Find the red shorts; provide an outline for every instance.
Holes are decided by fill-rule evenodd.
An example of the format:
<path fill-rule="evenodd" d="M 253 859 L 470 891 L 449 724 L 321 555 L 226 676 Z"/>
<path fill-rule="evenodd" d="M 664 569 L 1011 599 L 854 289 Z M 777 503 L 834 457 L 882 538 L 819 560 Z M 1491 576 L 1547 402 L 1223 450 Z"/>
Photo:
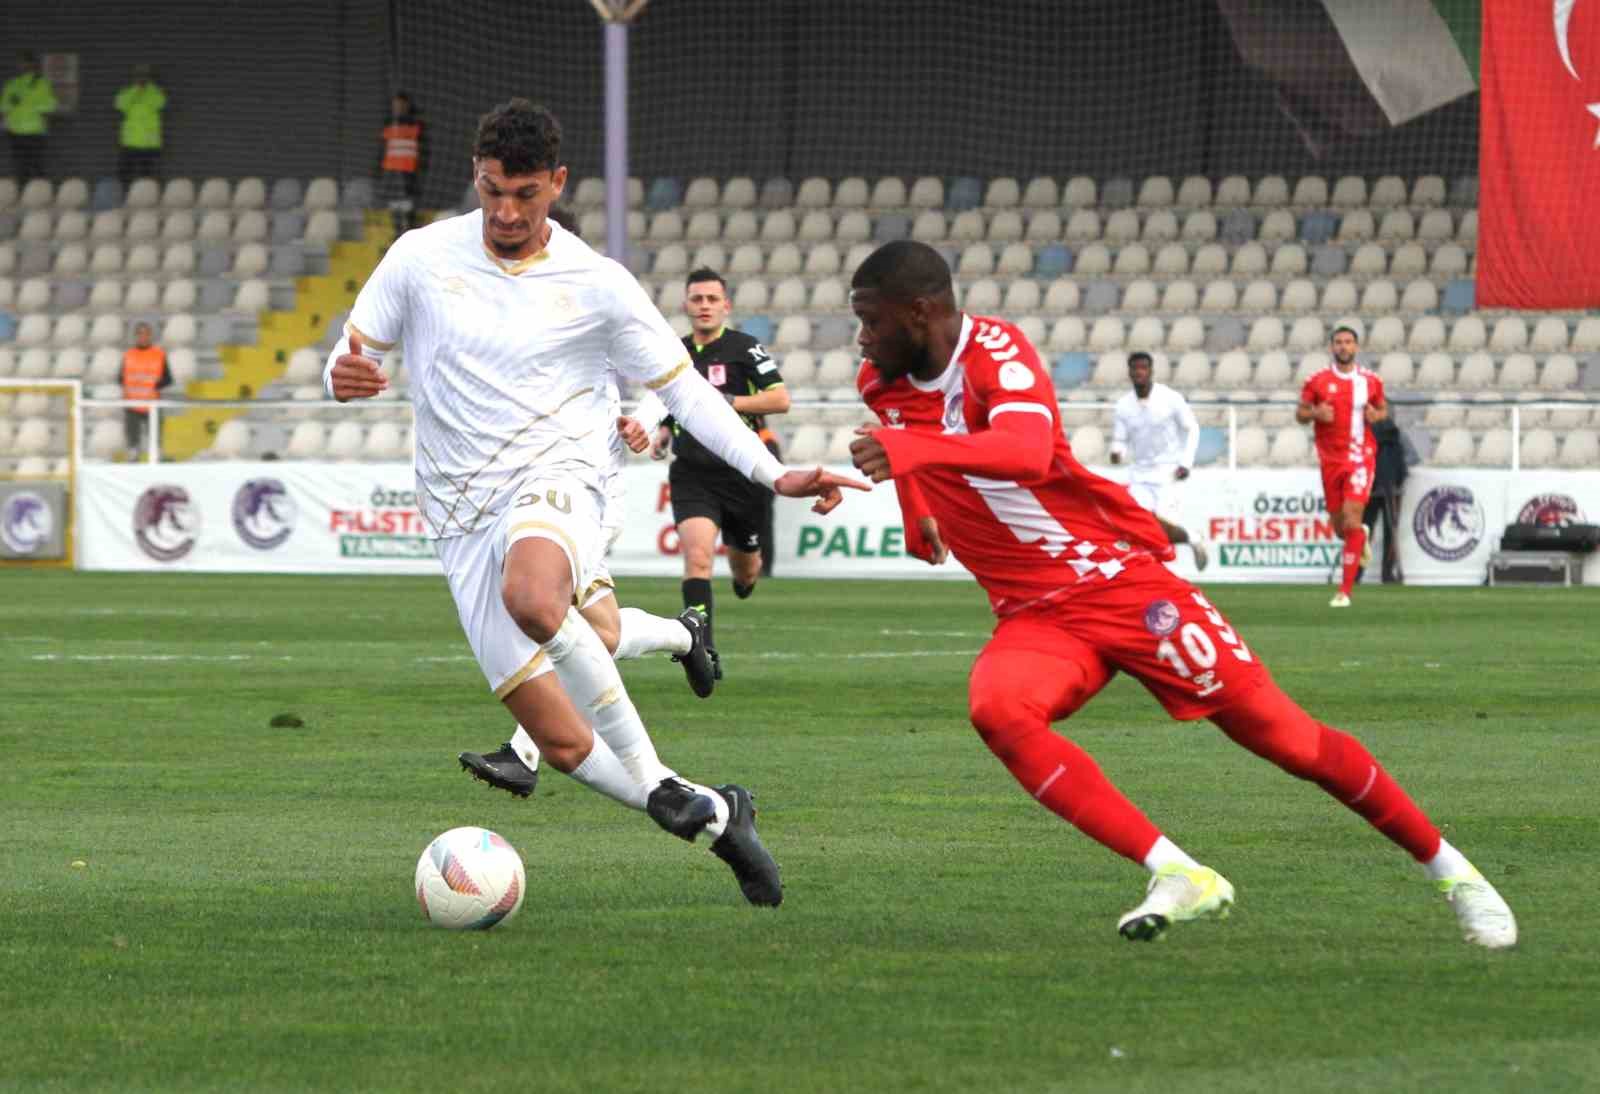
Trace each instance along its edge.
<path fill-rule="evenodd" d="M 1009 673 L 1012 686 L 1052 693 L 1038 697 L 1054 719 L 1065 718 L 1103 686 L 1117 670 L 1137 678 L 1175 720 L 1200 719 L 1232 705 L 1272 678 L 1263 664 L 1201 592 L 1157 563 L 1135 565 L 1102 585 L 1078 593 L 1062 603 L 1023 611 L 1001 620 L 974 669 L 974 678 L 997 676 L 983 664 L 991 658 L 1005 659 L 1008 651 L 1027 651 L 1030 661 L 1048 657 L 1055 665 L 1034 664 L 1024 681 Z"/>
<path fill-rule="evenodd" d="M 1364 507 L 1371 495 L 1375 470 L 1375 460 L 1370 458 L 1360 463 L 1348 462 L 1337 464 L 1322 464 L 1321 471 L 1327 507 L 1330 515 L 1342 508 L 1346 503 L 1356 502 Z"/>

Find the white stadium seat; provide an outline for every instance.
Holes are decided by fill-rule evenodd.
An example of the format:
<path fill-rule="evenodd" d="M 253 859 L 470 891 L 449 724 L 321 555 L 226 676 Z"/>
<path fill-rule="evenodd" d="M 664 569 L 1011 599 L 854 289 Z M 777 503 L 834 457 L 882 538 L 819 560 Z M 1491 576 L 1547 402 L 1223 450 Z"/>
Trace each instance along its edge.
<path fill-rule="evenodd" d="M 214 459 L 235 460 L 243 458 L 249 452 L 253 436 L 253 431 L 249 423 L 239 418 L 233 418 L 226 421 L 219 427 L 207 454 Z"/>
<path fill-rule="evenodd" d="M 358 421 L 347 419 L 336 423 L 327 436 L 326 453 L 329 458 L 340 461 L 357 459 L 361 454 L 364 441 L 363 425 Z"/>
<path fill-rule="evenodd" d="M 1064 207 L 1075 209 L 1097 205 L 1098 187 L 1093 179 L 1085 176 L 1075 176 L 1069 180 L 1062 194 L 1061 203 Z"/>
<path fill-rule="evenodd" d="M 1020 187 L 1017 179 L 1010 177 L 998 177 L 991 180 L 987 186 L 983 202 L 986 207 L 994 209 L 1016 207 L 1021 200 Z"/>
<path fill-rule="evenodd" d="M 833 194 L 832 203 L 835 207 L 843 209 L 868 207 L 871 203 L 868 184 L 864 178 L 853 176 L 841 180 Z M 797 199 L 797 203 L 807 207 L 811 202 Z M 818 203 L 820 207 L 828 204 L 824 195 L 824 200 Z M 901 203 L 903 204 L 903 185 L 900 191 Z M 886 191 L 886 196 L 894 195 Z M 803 183 L 802 190 L 806 189 Z"/>
<path fill-rule="evenodd" d="M 1061 204 L 1059 188 L 1055 179 L 1047 177 L 1033 177 L 1028 183 L 1022 197 L 1022 206 L 1032 209 L 1053 209 Z"/>

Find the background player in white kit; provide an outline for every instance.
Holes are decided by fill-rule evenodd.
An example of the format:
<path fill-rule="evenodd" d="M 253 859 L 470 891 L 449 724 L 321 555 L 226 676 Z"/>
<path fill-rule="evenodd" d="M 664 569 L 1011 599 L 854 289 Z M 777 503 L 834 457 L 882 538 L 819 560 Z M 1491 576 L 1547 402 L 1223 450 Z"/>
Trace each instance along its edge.
<path fill-rule="evenodd" d="M 1199 425 L 1185 398 L 1173 389 L 1153 380 L 1152 356 L 1141 351 L 1129 355 L 1128 370 L 1133 389 L 1120 397 L 1115 406 L 1110 460 L 1117 465 L 1128 459 L 1132 466 L 1127 488 L 1139 505 L 1154 515 L 1174 545 L 1189 544 L 1197 570 L 1204 570 L 1209 562 L 1205 545 L 1177 523 L 1179 483 L 1187 479 L 1194 465 L 1200 434 Z"/>
<path fill-rule="evenodd" d="M 670 327 L 623 266 L 597 254 L 546 217 L 565 184 L 559 122 L 543 108 L 515 98 L 485 115 L 477 130 L 472 169 L 482 209 L 410 232 L 395 242 L 359 294 L 349 321 L 349 352 L 334 351 L 325 371 L 326 390 L 339 401 L 376 395 L 386 387 L 381 354 L 403 340 L 413 381 L 418 503 L 446 573 L 464 630 L 488 682 L 551 766 L 629 807 L 646 811 L 660 826 L 688 841 L 708 831 L 712 851 L 731 866 L 748 901 L 773 906 L 783 898 L 777 867 L 757 837 L 749 792 L 733 784 L 712 788 L 684 780 L 662 763 L 605 647 L 573 602 L 593 582 L 602 553 L 603 482 L 616 420 L 608 418 L 606 379 L 610 368 L 656 392 L 676 417 L 740 471 L 786 496 L 816 496 L 819 513 L 838 505 L 841 485 L 865 486 L 820 470 L 791 472 L 778 463 L 690 364 Z"/>

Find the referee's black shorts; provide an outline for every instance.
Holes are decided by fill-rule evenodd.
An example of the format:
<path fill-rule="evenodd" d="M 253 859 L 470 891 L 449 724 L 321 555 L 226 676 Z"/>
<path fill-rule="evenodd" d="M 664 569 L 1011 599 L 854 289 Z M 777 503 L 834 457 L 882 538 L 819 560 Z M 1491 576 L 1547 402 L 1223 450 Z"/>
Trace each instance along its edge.
<path fill-rule="evenodd" d="M 735 472 L 685 467 L 675 461 L 668 473 L 674 524 L 693 517 L 709 518 L 719 527 L 724 545 L 729 549 L 752 553 L 760 551 L 760 538 L 765 519 L 769 491 Z"/>

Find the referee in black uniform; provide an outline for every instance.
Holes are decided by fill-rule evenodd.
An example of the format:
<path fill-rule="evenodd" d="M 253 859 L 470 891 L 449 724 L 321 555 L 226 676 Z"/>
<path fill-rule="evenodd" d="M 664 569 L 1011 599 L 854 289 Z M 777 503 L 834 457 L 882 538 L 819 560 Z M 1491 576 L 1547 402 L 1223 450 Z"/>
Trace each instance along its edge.
<path fill-rule="evenodd" d="M 684 565 L 683 604 L 703 612 L 707 622 L 706 638 L 719 679 L 722 671 L 715 652 L 711 579 L 717 537 L 720 532 L 727 551 L 735 595 L 748 598 L 762 571 L 761 539 L 769 504 L 768 492 L 714 455 L 669 416 L 659 427 L 651 453 L 659 458 L 669 444 L 675 455 L 669 471 L 670 497 Z M 699 267 L 687 276 L 685 307 L 693 329 L 683 340 L 698 371 L 716 388 L 754 431 L 760 431 L 762 416 L 786 413 L 791 402 L 774 359 L 756 339 L 727 325 L 731 304 L 725 280 L 714 270 Z"/>

